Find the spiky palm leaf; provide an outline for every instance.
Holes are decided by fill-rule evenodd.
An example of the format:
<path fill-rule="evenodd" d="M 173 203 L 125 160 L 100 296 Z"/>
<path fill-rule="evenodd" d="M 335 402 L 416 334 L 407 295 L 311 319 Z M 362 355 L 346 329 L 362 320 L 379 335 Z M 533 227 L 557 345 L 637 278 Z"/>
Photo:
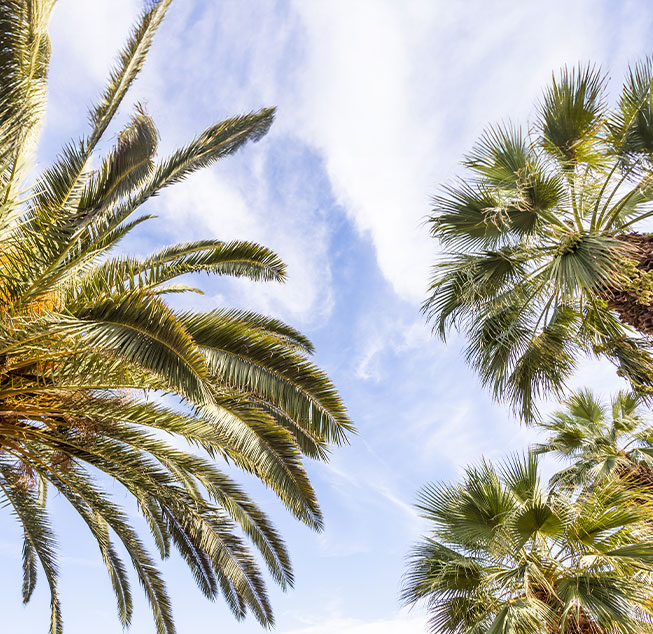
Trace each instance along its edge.
<path fill-rule="evenodd" d="M 653 98 L 653 61 L 648 60 L 632 68 L 617 106 L 609 110 L 605 98 L 605 78 L 593 67 L 565 68 L 545 91 L 536 119 L 526 132 L 511 124 L 489 128 L 464 162 L 468 175 L 435 198 L 431 231 L 445 249 L 436 264 L 425 311 L 436 332 L 444 338 L 452 326 L 467 333 L 467 358 L 498 399 L 508 401 L 524 419 L 533 420 L 537 398 L 549 393 L 559 397 L 580 356 L 591 354 L 609 358 L 640 393 L 653 392 L 653 360 L 648 323 L 653 324 L 653 281 L 647 240 L 633 240 L 631 230 L 653 214 L 653 126 L 649 125 Z M 639 328 L 646 338 L 637 337 L 630 326 Z"/>
<path fill-rule="evenodd" d="M 123 509 L 101 488 L 98 471 L 121 485 L 136 500 L 162 558 L 175 548 L 188 564 L 200 589 L 210 598 L 221 593 L 238 619 L 251 611 L 264 626 L 273 623 L 262 573 L 246 541 L 256 547 L 274 580 L 284 588 L 293 584 L 290 560 L 282 538 L 259 507 L 215 463 L 221 458 L 253 474 L 272 489 L 298 519 L 319 530 L 323 518 L 303 463 L 305 456 L 325 460 L 330 445 L 344 443 L 353 427 L 330 379 L 308 360 L 313 345 L 303 335 L 281 321 L 244 311 L 218 309 L 205 313 L 179 312 L 165 302 L 166 294 L 196 290 L 176 281 L 180 276 L 200 272 L 282 282 L 286 268 L 276 254 L 254 243 L 206 240 L 169 246 L 144 259 L 108 255 L 124 236 L 149 216 L 132 217 L 140 205 L 163 189 L 266 134 L 275 113 L 270 108 L 217 123 L 165 160 L 156 160 L 158 134 L 150 117 L 139 107 L 97 170 L 88 168 L 94 151 L 141 66 L 170 0 L 149 3 L 129 39 L 99 104 L 91 112 L 91 132 L 80 142 L 66 147 L 56 162 L 31 184 L 24 181 L 44 104 L 48 55 L 47 22 L 53 1 L 13 0 L 0 4 L 0 370 L 0 496 L 24 528 L 24 600 L 29 601 L 40 565 L 50 586 L 52 601 L 51 633 L 63 631 L 57 584 L 56 548 L 45 501 L 48 487 L 54 487 L 81 517 L 98 544 L 116 595 L 120 622 L 128 626 L 133 610 L 129 578 L 114 543 L 122 543 L 149 601 L 159 633 L 174 633 L 170 602 L 161 575 Z M 163 431 L 187 442 L 187 450 L 163 439 Z M 148 393 L 167 395 L 164 403 L 147 397 Z"/>
<path fill-rule="evenodd" d="M 571 496 L 558 490 L 551 493 L 541 486 L 536 458 L 532 455 L 512 458 L 497 467 L 485 462 L 467 469 L 461 483 L 430 485 L 421 492 L 418 508 L 430 525 L 430 533 L 414 548 L 403 584 L 403 599 L 407 604 L 424 603 L 429 613 L 431 631 L 446 634 L 604 634 L 648 634 L 652 632 L 653 531 L 650 521 L 650 508 L 632 503 L 635 493 L 609 480 Z"/>
<path fill-rule="evenodd" d="M 556 475 L 554 481 L 559 484 L 577 486 L 616 476 L 621 478 L 626 484 L 650 487 L 653 493 L 653 424 L 641 411 L 642 399 L 635 394 L 622 392 L 617 395 L 609 407 L 588 390 L 577 392 L 564 401 L 565 408 L 557 411 L 538 425 L 548 432 L 548 439 L 534 447 L 534 451 L 541 454 L 548 453 L 571 464 Z"/>

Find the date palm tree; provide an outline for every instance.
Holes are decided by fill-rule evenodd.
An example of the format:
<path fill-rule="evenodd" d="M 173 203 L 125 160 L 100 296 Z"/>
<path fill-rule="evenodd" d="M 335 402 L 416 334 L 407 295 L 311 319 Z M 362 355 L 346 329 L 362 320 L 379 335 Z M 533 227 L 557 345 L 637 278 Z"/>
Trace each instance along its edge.
<path fill-rule="evenodd" d="M 617 475 L 627 483 L 650 488 L 653 493 L 653 424 L 639 409 L 642 400 L 635 394 L 622 392 L 617 395 L 609 408 L 587 389 L 573 395 L 565 401 L 565 409 L 554 412 L 550 418 L 539 425 L 548 432 L 548 438 L 542 443 L 535 446 L 534 451 L 539 454 L 549 453 L 572 464 L 555 475 L 554 482 L 576 486 L 591 483 Z"/>
<path fill-rule="evenodd" d="M 549 492 L 540 486 L 537 460 L 532 454 L 525 458 L 514 458 L 497 467 L 485 462 L 467 469 L 461 483 L 430 485 L 421 492 L 418 508 L 430 525 L 429 534 L 414 548 L 403 584 L 403 600 L 408 604 L 425 603 L 430 617 L 430 631 L 444 634 L 568 634 L 649 634 L 653 632 L 651 587 L 653 568 L 653 530 L 649 521 L 651 508 L 632 503 L 635 493 L 608 479 L 598 486 L 583 489 L 573 497 L 559 490 Z"/>
<path fill-rule="evenodd" d="M 155 32 L 171 1 L 149 2 L 126 43 L 99 103 L 90 112 L 91 129 L 81 140 L 65 147 L 53 165 L 33 180 L 33 152 L 45 106 L 49 45 L 47 25 L 55 0 L 7 0 L 0 3 L 0 504 L 12 512 L 23 530 L 23 600 L 28 602 L 41 568 L 51 591 L 51 634 L 62 632 L 55 542 L 47 508 L 47 491 L 53 488 L 78 513 L 97 542 L 117 599 L 119 618 L 124 627 L 131 621 L 132 599 L 127 569 L 119 551 L 126 553 L 151 606 L 158 634 L 171 634 L 175 629 L 164 581 L 129 516 L 106 489 L 112 482 L 128 493 L 148 525 L 161 558 L 176 550 L 186 561 L 199 588 L 210 599 L 221 594 L 238 619 L 250 611 L 264 626 L 274 623 L 261 569 L 250 548 L 254 545 L 274 580 L 284 588 L 294 583 L 289 557 L 281 536 L 249 495 L 219 466 L 219 459 L 253 475 L 274 491 L 291 513 L 314 529 L 322 528 L 322 515 L 304 467 L 304 457 L 326 460 L 330 445 L 343 443 L 353 428 L 335 388 L 325 374 L 308 360 L 313 348 L 305 336 L 280 321 L 244 310 L 217 309 L 201 313 L 173 309 L 166 297 L 195 289 L 176 280 L 195 272 L 283 281 L 286 267 L 273 251 L 249 242 L 222 242 L 212 239 L 170 246 L 143 258 L 112 254 L 121 239 L 151 216 L 136 215 L 141 205 L 164 189 L 264 135 L 274 119 L 271 109 L 228 119 L 209 128 L 167 158 L 156 158 L 158 134 L 150 117 L 139 107 L 106 156 L 96 159 L 97 146 L 143 64 Z"/>
<path fill-rule="evenodd" d="M 509 402 L 523 419 L 533 420 L 537 397 L 547 394 L 559 397 L 579 358 L 589 354 L 609 358 L 640 393 L 653 393 L 653 360 L 650 337 L 653 332 L 653 236 L 634 231 L 653 214 L 653 60 L 647 60 L 631 68 L 615 108 L 607 107 L 605 78 L 597 69 L 588 66 L 562 70 L 545 91 L 535 118 L 526 130 L 510 123 L 489 128 L 464 161 L 467 175 L 435 198 L 430 227 L 444 249 L 435 266 L 432 283 L 424 309 L 442 339 L 453 326 L 467 335 L 466 358 L 498 399 Z"/>

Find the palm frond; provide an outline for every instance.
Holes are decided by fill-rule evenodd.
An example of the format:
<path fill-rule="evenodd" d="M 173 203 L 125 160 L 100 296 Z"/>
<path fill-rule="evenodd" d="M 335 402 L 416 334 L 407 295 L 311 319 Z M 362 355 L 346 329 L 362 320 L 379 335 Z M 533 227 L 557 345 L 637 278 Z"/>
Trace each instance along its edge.
<path fill-rule="evenodd" d="M 629 72 L 623 87 L 619 102 L 619 107 L 611 116 L 609 122 L 609 138 L 617 154 L 623 157 L 629 157 L 631 161 L 641 156 L 650 157 L 653 152 L 653 104 L 652 100 L 653 68 L 653 62 L 649 57 L 629 68 Z"/>
<path fill-rule="evenodd" d="M 554 476 L 555 486 L 578 486 L 591 484 L 612 478 L 616 478 L 628 486 L 641 486 L 643 478 L 632 477 L 641 470 L 653 472 L 653 461 L 645 454 L 653 442 L 652 423 L 638 409 L 642 404 L 642 397 L 634 393 L 620 392 L 610 405 L 602 402 L 590 390 L 582 390 L 573 394 L 564 401 L 564 408 L 553 413 L 550 417 L 538 423 L 547 434 L 546 440 L 535 447 L 535 451 L 540 454 L 549 453 L 571 464 Z"/>
<path fill-rule="evenodd" d="M 50 15 L 55 4 L 54 0 L 8 0 L 0 5 L 0 113 L 0 194 L 3 204 L 0 210 L 0 230 L 12 219 L 11 208 L 4 205 L 15 198 L 15 185 L 21 182 L 30 163 L 46 106 L 47 84 L 47 74 L 50 55 L 50 42 L 47 30 Z"/>
<path fill-rule="evenodd" d="M 592 162 L 596 131 L 600 127 L 605 109 L 604 95 L 605 91 L 605 78 L 597 68 L 579 65 L 573 69 L 563 68 L 558 77 L 553 76 L 551 84 L 545 91 L 539 109 L 538 127 L 541 131 L 543 147 L 554 156 L 563 161 L 565 165 L 572 165 L 580 161 Z"/>
<path fill-rule="evenodd" d="M 182 180 L 192 173 L 210 165 L 216 161 L 236 151 L 249 141 L 257 142 L 268 132 L 274 118 L 274 108 L 266 108 L 257 112 L 231 118 L 221 122 L 207 129 L 185 147 L 174 153 L 157 167 L 149 184 L 146 188 L 145 195 L 151 196 L 165 187 Z"/>
<path fill-rule="evenodd" d="M 35 580 L 34 562 L 28 560 L 36 556 L 44 572 L 50 589 L 51 604 L 50 627 L 50 634 L 61 634 L 63 629 L 58 589 L 58 570 L 55 557 L 56 545 L 47 514 L 34 498 L 20 483 L 14 466 L 10 464 L 4 459 L 0 459 L 0 487 L 13 512 L 23 528 L 25 541 L 29 543 L 27 550 L 28 570 L 27 593 L 24 586 L 24 600 L 29 600 L 31 593 L 30 587 Z"/>
<path fill-rule="evenodd" d="M 90 117 L 93 128 L 86 145 L 89 150 L 93 149 L 104 133 L 111 122 L 127 92 L 143 66 L 152 43 L 154 35 L 171 4 L 171 0 L 158 0 L 153 2 L 145 9 L 136 25 L 133 29 L 119 57 L 118 63 L 111 73 L 108 84 L 99 102 L 91 111 Z"/>

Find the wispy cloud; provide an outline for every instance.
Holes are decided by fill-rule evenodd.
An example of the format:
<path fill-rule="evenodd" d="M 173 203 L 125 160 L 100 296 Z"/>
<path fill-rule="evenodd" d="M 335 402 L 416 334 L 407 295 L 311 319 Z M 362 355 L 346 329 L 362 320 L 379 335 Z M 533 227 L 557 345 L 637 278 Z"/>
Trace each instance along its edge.
<path fill-rule="evenodd" d="M 418 515 L 414 508 L 406 502 L 388 481 L 389 472 L 383 473 L 376 464 L 376 468 L 369 466 L 379 459 L 374 458 L 360 468 L 356 469 L 347 468 L 341 465 L 337 465 L 332 462 L 322 466 L 332 476 L 330 485 L 339 490 L 341 495 L 358 506 L 362 503 L 378 507 L 380 502 L 383 507 L 387 508 L 388 503 L 403 514 L 405 520 L 412 525 L 419 520 Z M 370 493 L 377 498 L 371 497 Z"/>
<path fill-rule="evenodd" d="M 363 0 L 353 3 L 342 0 L 317 0 L 308 2 L 292 2 L 304 29 L 306 60 L 298 89 L 283 105 L 296 113 L 292 120 L 299 121 L 302 136 L 322 151 L 335 193 L 360 231 L 370 236 L 376 249 L 379 267 L 400 296 L 416 303 L 422 300 L 434 247 L 422 222 L 429 209 L 429 195 L 454 174 L 459 161 L 486 124 L 511 116 L 525 122 L 544 82 L 560 65 L 590 60 L 603 64 L 618 75 L 633 50 L 648 51 L 646 20 L 630 20 L 640 3 L 632 2 L 616 6 L 588 0 L 571 4 L 557 0 L 546 4 L 505 2 L 461 4 L 441 1 L 421 0 L 399 3 L 389 0 Z"/>
<path fill-rule="evenodd" d="M 298 629 L 285 630 L 279 634 L 332 634 L 336 633 L 341 634 L 423 634 L 426 630 L 426 620 L 424 616 L 417 616 L 404 613 L 400 613 L 394 617 L 380 620 L 364 621 L 358 619 L 336 618 Z"/>

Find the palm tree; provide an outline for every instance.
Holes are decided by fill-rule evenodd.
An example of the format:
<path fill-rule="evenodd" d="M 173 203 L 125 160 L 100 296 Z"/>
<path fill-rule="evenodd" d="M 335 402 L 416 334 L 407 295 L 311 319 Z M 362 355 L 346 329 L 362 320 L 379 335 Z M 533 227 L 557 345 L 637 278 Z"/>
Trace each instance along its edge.
<path fill-rule="evenodd" d="M 195 290 L 175 280 L 190 273 L 245 276 L 255 280 L 284 280 L 286 267 L 272 251 L 253 243 L 207 240 L 170 246 L 143 259 L 110 253 L 123 237 L 150 217 L 135 214 L 141 205 L 163 189 L 264 135 L 273 121 L 271 108 L 219 122 L 164 160 L 156 159 L 157 133 L 151 118 L 138 107 L 110 152 L 90 167 L 97 146 L 144 62 L 154 34 L 171 1 L 149 2 L 130 36 L 98 104 L 91 111 L 91 130 L 81 141 L 66 146 L 55 163 L 31 183 L 33 150 L 45 106 L 49 45 L 47 25 L 55 0 L 8 0 L 0 5 L 0 503 L 11 510 L 23 529 L 23 600 L 29 601 L 41 567 L 51 593 L 51 634 L 62 632 L 55 543 L 46 505 L 48 488 L 56 490 L 79 515 L 95 538 L 115 592 L 120 622 L 128 626 L 133 608 L 127 569 L 115 544 L 122 544 L 149 601 L 159 634 L 175 632 L 170 603 L 162 577 L 125 511 L 105 489 L 111 482 L 121 485 L 146 520 L 161 558 L 175 549 L 187 563 L 200 590 L 210 599 L 221 594 L 238 619 L 250 610 L 264 626 L 274 621 L 262 573 L 248 543 L 256 548 L 274 580 L 284 588 L 293 585 L 291 565 L 282 537 L 246 492 L 217 465 L 218 458 L 253 475 L 274 491 L 293 515 L 316 530 L 324 521 L 303 463 L 304 457 L 327 460 L 330 445 L 344 443 L 353 427 L 330 379 L 307 359 L 313 348 L 305 336 L 278 320 L 242 310 L 218 309 L 202 313 L 174 310 L 166 300 L 168 294 Z"/>
<path fill-rule="evenodd" d="M 537 454 L 551 453 L 557 457 L 573 463 L 554 477 L 554 482 L 574 486 L 588 484 L 617 475 L 630 485 L 650 487 L 653 493 L 653 424 L 638 411 L 642 399 L 635 394 L 622 392 L 617 395 L 609 408 L 603 404 L 590 391 L 586 390 L 573 395 L 565 401 L 565 409 L 554 412 L 548 420 L 538 424 L 549 433 L 546 441 L 533 447 Z"/>
<path fill-rule="evenodd" d="M 513 458 L 497 468 L 485 462 L 467 469 L 461 483 L 432 485 L 422 491 L 418 508 L 431 527 L 429 534 L 414 549 L 403 585 L 403 599 L 407 604 L 426 603 L 431 631 L 446 634 L 572 634 L 645 634 L 653 631 L 650 583 L 653 579 L 653 530 L 646 520 L 650 515 L 650 508 L 632 503 L 633 493 L 612 480 L 591 489 L 583 489 L 573 497 L 559 490 L 548 493 L 540 487 L 537 459 L 532 454 L 525 458 Z"/>
<path fill-rule="evenodd" d="M 566 382 L 581 356 L 588 354 L 609 358 L 640 393 L 653 394 L 653 360 L 650 336 L 653 332 L 653 237 L 633 231 L 653 214 L 653 59 L 632 67 L 615 108 L 606 106 L 606 78 L 592 66 L 564 69 L 544 92 L 535 119 L 526 131 L 510 123 L 489 128 L 463 162 L 468 175 L 435 198 L 431 221 L 432 233 L 446 250 L 437 261 L 424 310 L 442 339 L 453 326 L 467 334 L 466 358 L 497 397 L 510 403 L 523 419 L 532 420 L 536 413 L 535 400 L 546 393 L 561 397 Z"/>

